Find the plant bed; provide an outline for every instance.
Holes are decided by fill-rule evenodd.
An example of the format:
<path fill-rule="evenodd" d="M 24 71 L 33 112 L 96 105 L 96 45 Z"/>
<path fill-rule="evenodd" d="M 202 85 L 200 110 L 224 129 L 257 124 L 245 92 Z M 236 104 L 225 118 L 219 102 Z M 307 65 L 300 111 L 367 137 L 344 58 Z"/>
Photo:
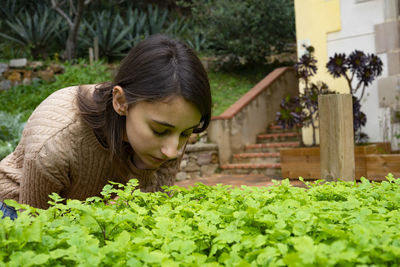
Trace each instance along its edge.
<path fill-rule="evenodd" d="M 280 151 L 282 176 L 283 178 L 298 179 L 298 177 L 302 177 L 305 179 L 320 179 L 320 147 L 304 147 L 302 148 L 285 149 Z M 375 143 L 377 144 L 364 145 L 355 147 L 355 174 L 357 181 L 362 177 L 366 177 L 373 180 L 380 180 L 384 179 L 386 173 L 391 172 L 396 176 L 400 176 L 400 168 L 390 169 L 387 167 L 383 168 L 386 161 L 382 160 L 370 164 L 374 161 L 374 156 L 379 158 L 385 153 L 389 153 L 388 144 L 384 143 Z M 390 166 L 397 164 L 400 166 L 400 155 L 392 154 L 388 154 L 393 156 L 390 159 Z M 367 155 L 371 156 L 367 161 Z"/>
<path fill-rule="evenodd" d="M 53 193 L 53 205 L 47 210 L 34 209 L 26 205 L 13 204 L 17 209 L 24 208 L 25 212 L 18 212 L 18 217 L 14 222 L 7 218 L 0 223 L 0 262 L 6 266 L 295 266 L 398 266 L 400 262 L 400 246 L 398 235 L 400 231 L 400 180 L 388 175 L 388 181 L 377 183 L 362 179 L 361 183 L 349 182 L 305 183 L 307 188 L 292 187 L 287 179 L 270 187 L 252 187 L 232 188 L 220 185 L 211 187 L 199 184 L 191 188 L 172 187 L 170 193 L 143 193 L 134 189 L 138 181 L 131 181 L 127 186 L 117 185 L 107 185 L 102 192 L 103 197 L 92 197 L 85 201 L 69 200 L 65 204 L 57 204 L 61 199 Z M 119 198 L 110 204 L 111 194 L 117 194 Z"/>

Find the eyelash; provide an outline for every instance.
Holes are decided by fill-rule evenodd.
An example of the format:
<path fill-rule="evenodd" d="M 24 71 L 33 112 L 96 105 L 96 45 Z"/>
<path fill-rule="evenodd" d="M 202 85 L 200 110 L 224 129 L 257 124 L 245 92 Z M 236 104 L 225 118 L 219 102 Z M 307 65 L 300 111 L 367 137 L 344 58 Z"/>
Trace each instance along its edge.
<path fill-rule="evenodd" d="M 162 132 L 158 132 L 154 130 L 152 130 L 155 136 L 161 137 L 165 135 L 168 131 L 167 130 Z M 189 137 L 190 135 L 191 134 L 186 134 L 182 133 L 181 135 L 185 138 Z"/>

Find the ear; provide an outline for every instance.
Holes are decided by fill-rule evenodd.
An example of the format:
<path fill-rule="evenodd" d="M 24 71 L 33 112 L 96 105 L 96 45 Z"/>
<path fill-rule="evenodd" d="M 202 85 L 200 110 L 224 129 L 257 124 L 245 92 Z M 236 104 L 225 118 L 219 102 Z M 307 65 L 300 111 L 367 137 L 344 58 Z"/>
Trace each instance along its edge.
<path fill-rule="evenodd" d="M 114 86 L 112 93 L 113 97 L 112 101 L 115 112 L 120 115 L 126 115 L 127 109 L 127 105 L 125 95 L 123 90 L 120 86 L 116 85 L 118 86 Z"/>

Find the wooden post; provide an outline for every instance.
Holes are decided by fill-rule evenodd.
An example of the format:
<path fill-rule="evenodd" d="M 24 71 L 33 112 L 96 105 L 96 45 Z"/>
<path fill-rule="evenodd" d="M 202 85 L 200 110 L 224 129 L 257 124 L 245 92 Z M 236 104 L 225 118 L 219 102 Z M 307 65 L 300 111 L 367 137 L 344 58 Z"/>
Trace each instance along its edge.
<path fill-rule="evenodd" d="M 93 48 L 90 47 L 89 50 L 89 64 L 92 65 L 93 65 Z"/>
<path fill-rule="evenodd" d="M 356 179 L 355 178 L 354 136 L 353 125 L 353 119 L 352 96 L 349 94 L 334 94 L 330 95 L 321 95 L 318 97 L 319 115 L 320 151 L 321 171 L 321 178 L 330 181 L 339 179 L 349 181 Z"/>
<path fill-rule="evenodd" d="M 98 37 L 94 37 L 94 60 L 97 61 L 99 60 L 99 50 Z"/>

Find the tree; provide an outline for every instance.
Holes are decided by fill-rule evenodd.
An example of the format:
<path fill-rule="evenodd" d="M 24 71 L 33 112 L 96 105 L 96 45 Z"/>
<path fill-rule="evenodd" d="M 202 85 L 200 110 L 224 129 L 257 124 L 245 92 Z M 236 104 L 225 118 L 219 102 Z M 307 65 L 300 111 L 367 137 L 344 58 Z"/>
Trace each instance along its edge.
<path fill-rule="evenodd" d="M 66 1 L 66 0 L 61 1 L 55 0 L 51 0 L 52 8 L 56 10 L 66 21 L 69 27 L 68 37 L 66 43 L 66 45 L 63 57 L 67 60 L 71 60 L 76 58 L 76 47 L 79 28 L 84 9 L 92 0 L 77 0 L 77 3 L 73 0 Z M 66 6 L 67 4 L 70 11 L 66 13 L 62 8 Z"/>
<path fill-rule="evenodd" d="M 193 0 L 189 3 L 183 5 L 191 7 L 191 16 L 196 25 L 197 29 L 205 38 L 209 49 L 213 54 L 221 57 L 222 61 L 227 61 L 234 65 L 240 65 L 245 64 L 251 66 L 256 66 L 266 64 L 269 56 L 291 51 L 295 42 L 295 27 L 294 4 L 293 0 L 244 0 Z"/>

